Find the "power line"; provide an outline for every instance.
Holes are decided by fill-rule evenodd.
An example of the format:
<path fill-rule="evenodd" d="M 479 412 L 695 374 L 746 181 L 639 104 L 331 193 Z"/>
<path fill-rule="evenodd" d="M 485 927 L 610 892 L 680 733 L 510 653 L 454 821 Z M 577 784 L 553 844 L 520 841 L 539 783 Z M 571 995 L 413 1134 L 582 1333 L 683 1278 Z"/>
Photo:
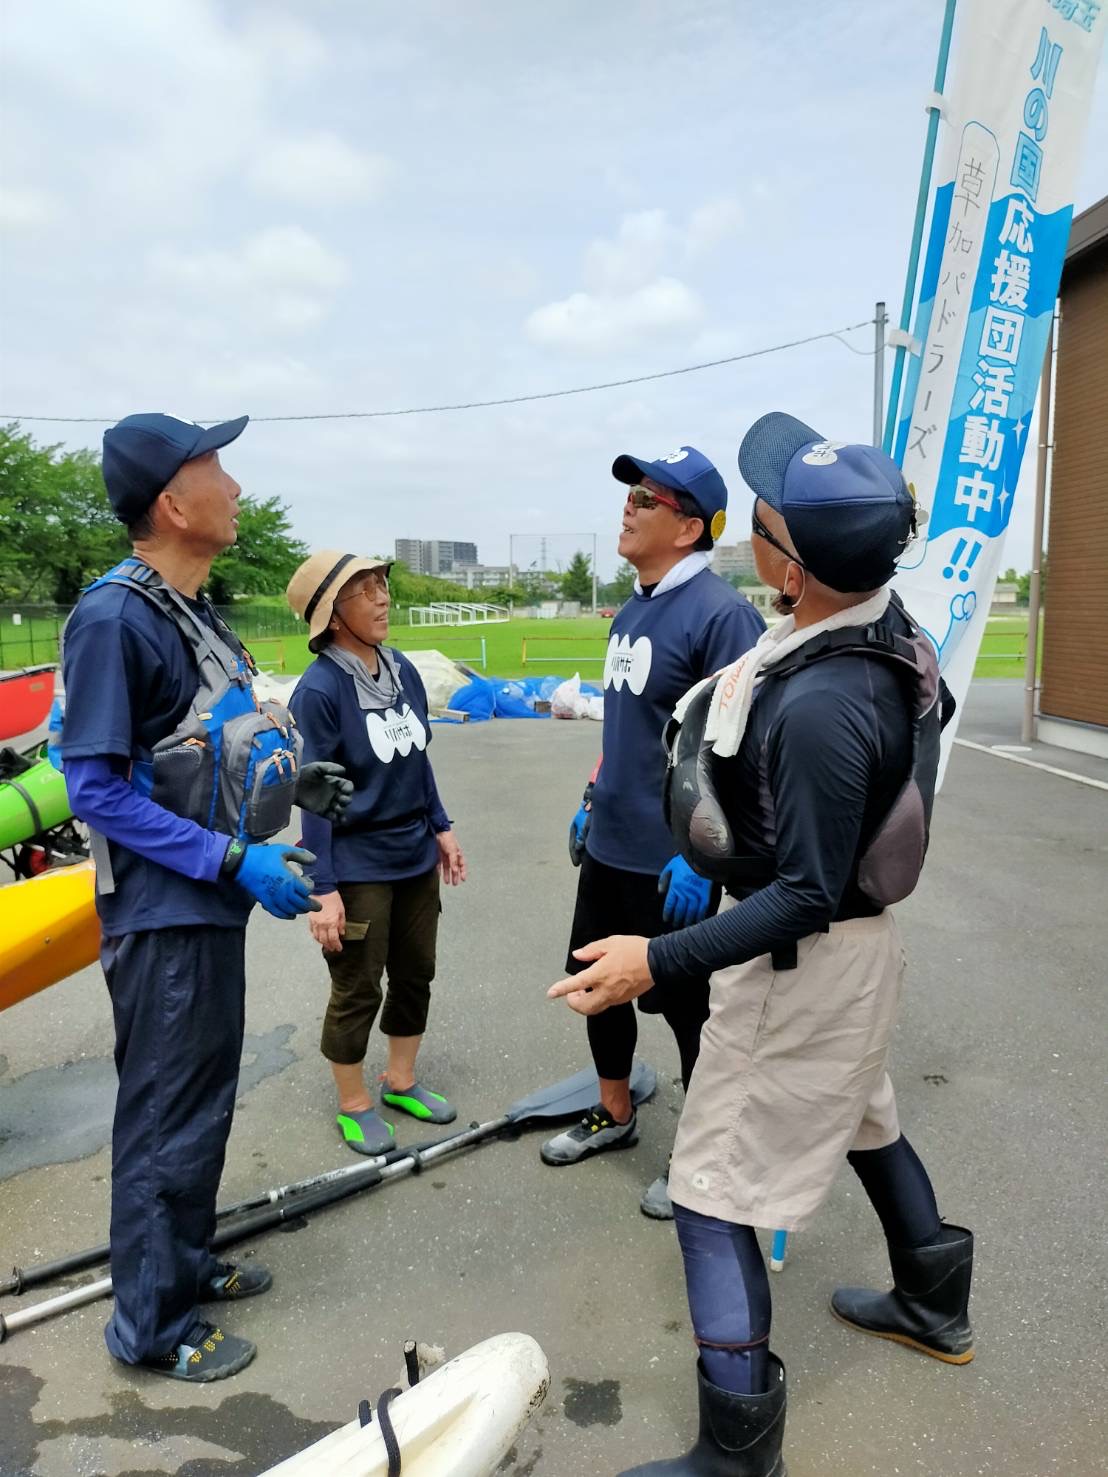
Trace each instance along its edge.
<path fill-rule="evenodd" d="M 341 412 L 264 416 L 251 416 L 252 424 L 384 418 L 492 408 L 561 398 L 645 383 L 720 367 L 764 356 L 827 339 L 834 339 L 859 355 L 874 352 L 854 349 L 838 336 L 870 325 L 874 320 L 868 319 L 851 325 L 731 356 L 638 376 L 563 389 L 495 399 L 359 412 Z M 0 420 L 77 424 L 112 425 L 118 420 L 118 416 L 82 416 L 78 417 L 0 414 Z M 199 424 L 218 424 L 223 418 L 200 418 Z"/>

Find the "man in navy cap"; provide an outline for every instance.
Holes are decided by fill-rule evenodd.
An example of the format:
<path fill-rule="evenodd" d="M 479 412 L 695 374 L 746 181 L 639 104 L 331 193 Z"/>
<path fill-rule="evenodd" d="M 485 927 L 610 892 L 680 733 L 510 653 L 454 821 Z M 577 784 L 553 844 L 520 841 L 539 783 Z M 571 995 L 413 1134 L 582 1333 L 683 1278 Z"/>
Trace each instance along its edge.
<path fill-rule="evenodd" d="M 276 917 L 291 918 L 311 909 L 311 880 L 289 866 L 315 859 L 289 846 L 264 844 L 290 819 L 292 801 L 331 816 L 339 814 L 350 790 L 338 766 L 298 766 L 297 738 L 286 709 L 254 699 L 249 656 L 200 592 L 215 557 L 235 542 L 240 487 L 221 465 L 218 451 L 241 435 L 247 417 L 206 429 L 161 413 L 129 416 L 103 436 L 103 474 L 110 503 L 129 533 L 134 555 L 88 587 L 68 623 L 63 644 L 65 711 L 60 750 L 71 806 L 93 835 L 104 970 L 113 1006 L 119 1083 L 113 1133 L 111 1259 L 115 1306 L 105 1337 L 114 1358 L 199 1383 L 234 1374 L 254 1357 L 253 1343 L 220 1330 L 197 1312 L 201 1302 L 230 1301 L 267 1290 L 272 1278 L 261 1265 L 217 1262 L 210 1251 L 217 1191 L 234 1107 L 243 1036 L 245 924 L 255 900 Z"/>
<path fill-rule="evenodd" d="M 570 854 L 581 867 L 567 969 L 581 969 L 573 950 L 610 933 L 658 934 L 703 919 L 711 904 L 712 885 L 677 854 L 661 808 L 665 758 L 660 736 L 674 704 L 688 687 L 745 652 L 761 635 L 765 624 L 748 600 L 710 570 L 711 549 L 725 529 L 727 489 L 716 467 L 696 448 L 684 446 L 652 462 L 622 455 L 613 463 L 613 477 L 627 488 L 618 551 L 638 572 L 634 593 L 613 621 L 604 671 L 603 757 L 570 828 Z M 542 1145 L 542 1160 L 551 1165 L 569 1165 L 600 1152 L 633 1146 L 638 1126 L 628 1087 L 638 1029 L 633 1005 L 628 1004 L 588 1020 L 589 1043 L 599 1079 L 599 1101 L 582 1122 Z M 707 974 L 667 1000 L 644 996 L 638 1008 L 663 1013 L 677 1040 L 682 1078 L 687 1088 L 708 1007 Z M 659 1220 L 673 1217 L 664 1174 L 650 1184 L 640 1202 L 644 1213 Z"/>
<path fill-rule="evenodd" d="M 739 468 L 754 494 L 755 565 L 786 617 L 745 656 L 678 703 L 671 732 L 671 814 L 682 851 L 724 882 L 727 892 L 716 916 L 660 938 L 602 938 L 578 954 L 592 966 L 550 990 L 593 1019 L 651 989 L 673 994 L 710 972 L 712 1007 L 675 1143 L 670 1181 L 699 1361 L 700 1435 L 688 1455 L 632 1468 L 637 1477 L 782 1477 L 786 1371 L 769 1347 L 771 1294 L 754 1228 L 800 1229 L 821 1205 L 845 1157 L 860 1179 L 886 1235 L 895 1286 L 891 1293 L 841 1288 L 831 1300 L 835 1315 L 852 1326 L 957 1365 L 974 1357 L 968 1310 L 973 1248 L 971 1231 L 942 1223 L 928 1174 L 901 1131 L 886 1062 L 905 960 L 889 905 L 911 893 L 923 864 L 942 722 L 950 715 L 932 646 L 887 587 L 915 526 L 914 500 L 896 463 L 872 447 L 829 441 L 793 417 L 775 411 L 754 424 L 739 449 Z"/>

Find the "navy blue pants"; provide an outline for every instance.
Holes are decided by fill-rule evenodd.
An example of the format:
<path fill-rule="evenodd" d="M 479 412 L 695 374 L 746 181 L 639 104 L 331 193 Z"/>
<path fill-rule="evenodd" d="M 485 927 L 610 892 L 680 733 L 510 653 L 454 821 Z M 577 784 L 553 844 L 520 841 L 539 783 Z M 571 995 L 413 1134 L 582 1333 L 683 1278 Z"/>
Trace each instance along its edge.
<path fill-rule="evenodd" d="M 235 1103 L 244 1031 L 244 929 L 186 925 L 104 939 L 101 960 L 112 1002 L 116 1036 L 115 1060 L 119 1081 L 113 1132 L 110 1242 L 115 1308 L 104 1334 L 112 1356 L 128 1364 L 175 1349 L 197 1322 L 197 1293 L 214 1269 L 209 1244 L 215 1225 L 215 1205 Z"/>

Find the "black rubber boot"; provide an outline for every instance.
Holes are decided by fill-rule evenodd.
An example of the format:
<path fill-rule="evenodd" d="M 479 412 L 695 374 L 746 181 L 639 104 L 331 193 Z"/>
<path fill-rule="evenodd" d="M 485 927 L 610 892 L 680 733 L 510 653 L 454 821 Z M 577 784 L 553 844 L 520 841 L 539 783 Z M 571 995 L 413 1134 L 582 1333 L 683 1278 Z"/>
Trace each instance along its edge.
<path fill-rule="evenodd" d="M 782 1451 L 786 1406 L 786 1380 L 784 1366 L 776 1356 L 769 1354 L 769 1391 L 760 1395 L 741 1395 L 720 1389 L 709 1382 L 698 1364 L 700 1426 L 697 1444 L 684 1456 L 640 1465 L 626 1471 L 618 1477 L 787 1477 Z"/>
<path fill-rule="evenodd" d="M 889 1248 L 894 1290 L 884 1294 L 861 1288 L 836 1289 L 831 1301 L 832 1311 L 840 1320 L 861 1331 L 901 1343 L 950 1364 L 966 1364 L 974 1357 L 972 1330 L 967 1316 L 972 1275 L 973 1235 L 968 1229 L 945 1224 L 936 1243 L 910 1250 Z"/>

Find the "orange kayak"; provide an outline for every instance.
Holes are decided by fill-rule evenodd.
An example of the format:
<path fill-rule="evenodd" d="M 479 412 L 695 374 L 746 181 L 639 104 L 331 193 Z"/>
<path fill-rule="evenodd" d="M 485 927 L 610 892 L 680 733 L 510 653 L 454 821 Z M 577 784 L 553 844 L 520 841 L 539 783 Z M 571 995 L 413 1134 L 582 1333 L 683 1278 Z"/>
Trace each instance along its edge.
<path fill-rule="evenodd" d="M 18 1002 L 96 961 L 99 953 L 100 929 L 95 907 L 95 870 L 91 860 L 70 866 L 56 868 L 33 878 L 0 887 L 0 1011 Z"/>

